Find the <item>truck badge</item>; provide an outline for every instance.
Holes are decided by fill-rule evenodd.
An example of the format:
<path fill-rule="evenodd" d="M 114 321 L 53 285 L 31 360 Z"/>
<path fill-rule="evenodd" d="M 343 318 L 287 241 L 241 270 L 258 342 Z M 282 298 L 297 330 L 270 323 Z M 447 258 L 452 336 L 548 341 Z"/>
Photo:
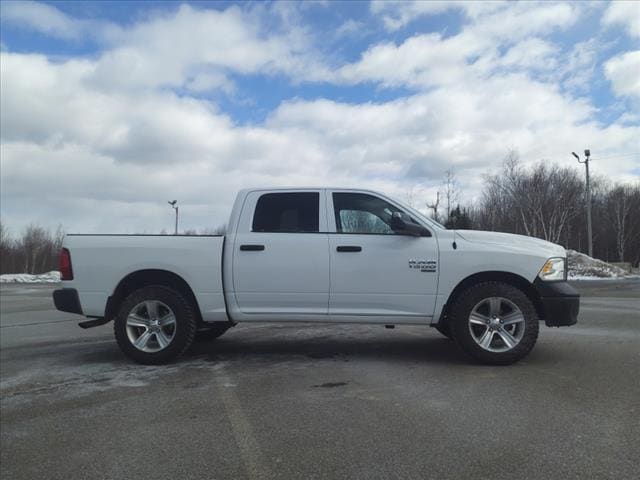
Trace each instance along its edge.
<path fill-rule="evenodd" d="M 437 262 L 433 260 L 409 259 L 408 263 L 410 269 L 415 269 L 421 272 L 429 272 L 431 273 L 436 272 Z"/>

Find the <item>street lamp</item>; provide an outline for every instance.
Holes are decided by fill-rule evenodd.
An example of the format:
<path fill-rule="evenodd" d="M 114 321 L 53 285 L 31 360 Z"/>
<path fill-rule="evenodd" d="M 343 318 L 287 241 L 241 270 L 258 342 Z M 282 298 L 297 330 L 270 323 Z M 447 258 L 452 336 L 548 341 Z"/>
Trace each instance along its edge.
<path fill-rule="evenodd" d="M 587 219 L 588 241 L 588 253 L 590 257 L 593 257 L 592 232 L 591 200 L 590 183 L 589 170 L 590 152 L 589 148 L 584 150 L 585 159 L 583 162 L 580 158 L 575 152 L 571 152 L 573 156 L 577 159 L 579 163 L 584 163 L 586 172 L 586 185 Z"/>
<path fill-rule="evenodd" d="M 177 205 L 177 200 L 172 200 L 174 201 L 168 201 L 168 202 L 175 211 L 175 230 L 174 235 L 178 235 L 178 222 L 179 208 Z"/>

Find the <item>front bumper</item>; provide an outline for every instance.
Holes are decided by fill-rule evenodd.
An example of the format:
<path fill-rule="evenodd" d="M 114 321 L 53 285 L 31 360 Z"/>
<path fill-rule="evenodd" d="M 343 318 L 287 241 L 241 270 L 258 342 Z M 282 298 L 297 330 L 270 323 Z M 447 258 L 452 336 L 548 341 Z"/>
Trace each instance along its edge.
<path fill-rule="evenodd" d="M 78 314 L 83 314 L 77 290 L 70 288 L 64 288 L 53 291 L 53 299 L 56 309 L 60 311 Z"/>
<path fill-rule="evenodd" d="M 534 285 L 540 297 L 543 317 L 547 326 L 568 326 L 576 324 L 580 305 L 580 294 L 574 287 L 565 282 L 545 282 L 537 278 Z"/>

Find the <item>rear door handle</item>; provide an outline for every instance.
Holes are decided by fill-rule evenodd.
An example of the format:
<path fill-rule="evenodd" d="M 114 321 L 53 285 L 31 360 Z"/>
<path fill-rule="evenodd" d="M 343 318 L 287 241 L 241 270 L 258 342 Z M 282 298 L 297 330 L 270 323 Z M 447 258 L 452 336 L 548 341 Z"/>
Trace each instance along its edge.
<path fill-rule="evenodd" d="M 336 250 L 339 252 L 358 252 L 362 251 L 362 247 L 360 246 L 338 246 Z"/>
<path fill-rule="evenodd" d="M 240 250 L 243 251 L 261 251 L 265 250 L 265 246 L 264 245 L 246 244 L 240 246 Z"/>

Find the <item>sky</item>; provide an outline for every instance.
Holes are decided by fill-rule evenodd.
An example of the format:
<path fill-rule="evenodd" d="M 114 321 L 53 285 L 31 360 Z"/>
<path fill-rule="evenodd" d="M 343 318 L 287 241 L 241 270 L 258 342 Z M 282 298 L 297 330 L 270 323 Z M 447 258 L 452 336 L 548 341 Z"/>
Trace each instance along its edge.
<path fill-rule="evenodd" d="M 434 199 L 448 169 L 455 173 L 463 203 L 481 197 L 483 174 L 497 172 L 509 151 L 516 151 L 525 166 L 544 161 L 581 168 L 570 153 L 592 149 L 591 173 L 622 183 L 640 180 L 640 2 L 470 2 L 452 1 L 363 2 L 55 2 L 0 2 L 0 214 L 3 224 L 15 233 L 33 223 L 77 233 L 155 233 L 172 230 L 174 214 L 167 201 L 178 199 L 181 228 L 209 229 L 225 223 L 239 188 L 278 186 L 340 186 L 378 190 L 423 208 Z"/>

